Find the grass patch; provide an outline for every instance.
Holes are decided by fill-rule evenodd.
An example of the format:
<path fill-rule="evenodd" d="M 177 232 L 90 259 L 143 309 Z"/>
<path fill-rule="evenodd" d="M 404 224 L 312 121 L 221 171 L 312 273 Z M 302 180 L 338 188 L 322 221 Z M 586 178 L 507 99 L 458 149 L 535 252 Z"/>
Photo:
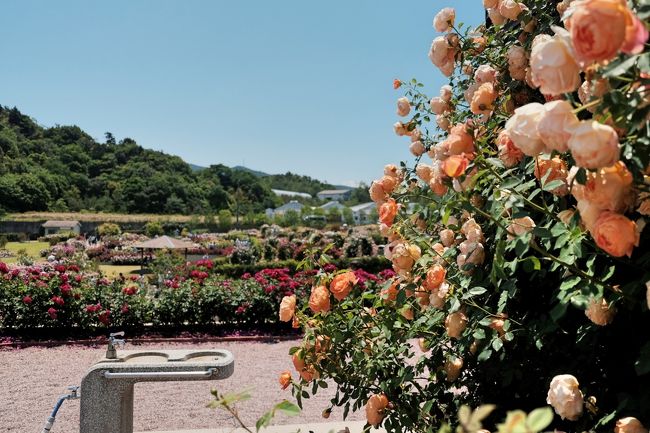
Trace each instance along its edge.
<path fill-rule="evenodd" d="M 26 253 L 36 261 L 41 261 L 45 259 L 40 256 L 40 251 L 44 249 L 48 249 L 50 246 L 48 242 L 28 241 L 30 242 L 8 242 L 5 247 L 5 249 L 11 252 L 16 256 L 17 256 L 18 251 L 22 249 L 26 250 Z M 1 259 L 6 263 L 14 263 L 17 261 L 17 257 L 10 257 L 12 258 Z"/>
<path fill-rule="evenodd" d="M 140 265 L 126 265 L 122 266 L 114 265 L 100 265 L 99 267 L 100 271 L 104 273 L 107 277 L 113 279 L 119 276 L 120 272 L 126 277 L 132 274 L 139 274 L 140 269 Z"/>
<path fill-rule="evenodd" d="M 132 214 L 103 213 L 99 212 L 28 212 L 26 213 L 8 213 L 2 219 L 8 221 L 31 221 L 54 220 L 73 220 L 91 222 L 98 222 L 133 223 L 154 221 L 167 222 L 189 222 L 192 216 L 184 215 Z"/>

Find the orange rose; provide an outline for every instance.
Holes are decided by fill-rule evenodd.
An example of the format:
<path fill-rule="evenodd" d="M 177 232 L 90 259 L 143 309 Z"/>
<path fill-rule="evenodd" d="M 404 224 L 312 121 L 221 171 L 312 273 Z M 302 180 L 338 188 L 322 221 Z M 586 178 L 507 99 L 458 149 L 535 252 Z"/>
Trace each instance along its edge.
<path fill-rule="evenodd" d="M 387 288 L 382 289 L 380 293 L 380 297 L 384 300 L 388 302 L 392 302 L 396 300 L 397 295 L 398 291 L 399 282 L 398 280 L 394 280 Z"/>
<path fill-rule="evenodd" d="M 292 360 L 294 367 L 304 381 L 308 382 L 312 381 L 315 375 L 312 367 L 307 367 L 303 359 L 300 357 L 299 352 L 295 352 L 293 356 L 292 355 Z"/>
<path fill-rule="evenodd" d="M 356 277 L 354 273 L 349 271 L 341 274 L 336 275 L 332 281 L 329 287 L 330 291 L 336 299 L 340 301 L 347 297 L 352 289 L 353 286 L 358 282 L 358 278 Z"/>
<path fill-rule="evenodd" d="M 453 178 L 456 178 L 464 174 L 466 170 L 469 163 L 468 158 L 464 155 L 453 155 L 448 158 L 444 160 L 442 164 L 442 168 L 446 175 Z"/>
<path fill-rule="evenodd" d="M 427 289 L 431 291 L 438 288 L 444 281 L 446 274 L 446 270 L 442 266 L 438 264 L 434 264 L 427 272 L 426 277 L 424 284 Z"/>
<path fill-rule="evenodd" d="M 394 199 L 390 199 L 384 203 L 380 207 L 379 212 L 379 216 L 380 222 L 390 226 L 393 222 L 397 213 L 398 206 Z"/>
<path fill-rule="evenodd" d="M 451 129 L 449 135 L 445 141 L 448 146 L 449 155 L 456 155 L 464 153 L 467 154 L 474 154 L 474 138 L 467 131 L 467 125 L 463 124 L 454 125 Z"/>
<path fill-rule="evenodd" d="M 281 321 L 288 322 L 293 318 L 295 312 L 296 302 L 296 298 L 295 294 L 290 296 L 284 296 L 280 304 L 279 317 Z"/>
<path fill-rule="evenodd" d="M 463 365 L 463 359 L 455 357 L 450 359 L 445 362 L 444 367 L 447 376 L 446 381 L 451 383 L 457 380 L 460 375 Z"/>
<path fill-rule="evenodd" d="M 628 26 L 634 26 L 633 17 L 624 0 L 575 0 L 570 7 L 571 13 L 566 22 L 566 26 L 570 31 L 574 49 L 579 60 L 587 64 L 606 61 L 616 56 L 626 39 L 626 33 Z"/>
<path fill-rule="evenodd" d="M 312 288 L 309 300 L 309 305 L 311 310 L 315 313 L 322 312 L 326 312 L 330 310 L 330 293 L 326 286 L 319 286 Z"/>
<path fill-rule="evenodd" d="M 523 152 L 516 147 L 510 137 L 506 130 L 502 130 L 499 134 L 496 142 L 499 153 L 499 159 L 502 161 L 506 168 L 512 167 L 518 164 L 524 157 Z"/>
<path fill-rule="evenodd" d="M 574 184 L 574 188 L 581 189 L 582 198 L 602 210 L 609 210 L 615 212 L 623 212 L 633 203 L 634 199 L 632 188 L 633 176 L 621 160 L 612 166 L 604 168 L 594 172 L 588 172 L 586 185 Z"/>
<path fill-rule="evenodd" d="M 592 235 L 597 245 L 606 252 L 614 257 L 631 256 L 634 247 L 639 245 L 639 234 L 637 231 L 636 223 L 630 220 L 624 216 L 610 211 L 603 211 L 596 221 L 593 228 Z"/>
<path fill-rule="evenodd" d="M 595 324 L 600 326 L 604 326 L 610 324 L 613 320 L 616 313 L 616 309 L 612 306 L 610 306 L 606 300 L 602 298 L 598 299 L 591 299 L 589 305 L 585 311 L 585 315 Z"/>
<path fill-rule="evenodd" d="M 569 139 L 568 146 L 575 161 L 577 166 L 589 169 L 596 169 L 610 166 L 616 163 L 619 159 L 620 153 L 618 135 L 612 127 L 601 124 L 595 121 L 582 121 L 573 129 L 571 138 Z"/>
<path fill-rule="evenodd" d="M 388 400 L 385 394 L 375 394 L 370 397 L 366 405 L 366 415 L 368 424 L 377 427 L 382 421 L 385 415 L 385 410 L 388 405 Z"/>
<path fill-rule="evenodd" d="M 401 87 L 402 83 L 399 79 L 394 79 L 393 83 L 393 87 L 395 90 Z"/>
<path fill-rule="evenodd" d="M 617 420 L 615 426 L 614 433 L 648 433 L 648 431 L 639 420 L 633 417 L 627 417 Z"/>
<path fill-rule="evenodd" d="M 494 102 L 497 97 L 497 94 L 492 83 L 488 82 L 481 85 L 475 92 L 472 96 L 470 107 L 473 114 L 488 114 L 492 112 Z"/>
<path fill-rule="evenodd" d="M 555 196 L 563 196 L 568 194 L 568 187 L 567 180 L 568 170 L 565 162 L 558 156 L 551 158 L 544 156 L 540 156 L 536 158 L 536 163 L 534 169 L 534 174 L 537 179 L 545 185 L 553 181 L 558 180 L 563 182 L 562 184 L 551 191 Z"/>
<path fill-rule="evenodd" d="M 522 236 L 523 234 L 531 232 L 536 226 L 535 222 L 531 218 L 529 216 L 513 219 L 512 223 L 507 227 L 507 236 L 508 240 L 512 240 L 519 236 Z"/>
<path fill-rule="evenodd" d="M 279 378 L 279 382 L 281 386 L 281 389 L 286 389 L 290 384 L 292 380 L 291 374 L 289 371 L 285 371 L 280 374 Z"/>
<path fill-rule="evenodd" d="M 378 204 L 382 203 L 386 200 L 388 196 L 384 190 L 382 185 L 377 179 L 371 183 L 369 190 L 369 194 L 372 201 Z"/>

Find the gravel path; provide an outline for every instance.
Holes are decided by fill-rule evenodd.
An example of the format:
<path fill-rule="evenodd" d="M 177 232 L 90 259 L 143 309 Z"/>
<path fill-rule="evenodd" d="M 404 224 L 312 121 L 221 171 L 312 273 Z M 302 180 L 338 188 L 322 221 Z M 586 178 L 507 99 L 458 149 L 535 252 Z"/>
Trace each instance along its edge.
<path fill-rule="evenodd" d="M 274 404 L 285 398 L 293 402 L 290 390 L 282 391 L 278 383 L 278 374 L 284 370 L 289 370 L 296 376 L 288 351 L 298 340 L 273 343 L 240 342 L 189 344 L 162 343 L 135 345 L 127 345 L 126 349 L 132 350 L 161 348 L 172 349 L 196 349 L 219 348 L 229 350 L 235 355 L 235 372 L 229 379 L 221 381 L 143 383 L 135 385 L 134 429 L 140 431 L 212 428 L 235 425 L 229 414 L 204 407 L 211 398 L 210 388 L 215 386 L 222 392 L 239 391 L 250 389 L 251 399 L 238 405 L 239 412 L 245 423 L 254 426 L 255 421 Z M 0 350 L 0 432 L 40 432 L 59 395 L 70 385 L 79 385 L 86 369 L 105 353 L 105 347 L 62 346 L 53 348 L 34 348 Z M 323 422 L 321 411 L 325 408 L 334 391 L 333 387 L 329 387 L 316 397 L 305 401 L 304 409 L 298 417 L 290 418 L 279 416 L 273 424 L 298 424 L 304 422 Z M 65 401 L 58 415 L 52 433 L 77 433 L 79 422 L 79 400 Z M 335 409 L 328 421 L 342 421 L 342 410 Z M 354 413 L 348 419 L 357 420 L 365 419 L 363 413 Z"/>

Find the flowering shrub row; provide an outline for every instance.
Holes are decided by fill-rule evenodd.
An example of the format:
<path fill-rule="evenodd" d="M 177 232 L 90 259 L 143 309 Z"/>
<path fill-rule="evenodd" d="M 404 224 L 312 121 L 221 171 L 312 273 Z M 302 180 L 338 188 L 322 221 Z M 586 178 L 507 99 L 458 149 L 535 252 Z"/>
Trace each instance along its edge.
<path fill-rule="evenodd" d="M 280 319 L 298 321 L 305 330 L 305 342 L 291 352 L 298 377 L 281 376 L 283 387 L 291 385 L 298 402 L 317 391 L 322 379 L 332 379 L 338 388 L 329 408 L 342 405 L 345 413 L 365 407 L 368 424 L 396 432 L 477 431 L 482 423 L 470 421 L 467 406 L 495 403 L 497 407 L 473 419 L 485 421 L 502 432 L 540 431 L 548 426 L 565 431 L 647 432 L 650 421 L 650 336 L 645 331 L 650 323 L 650 253 L 645 217 L 650 214 L 650 58 L 647 47 L 650 4 L 644 1 L 604 0 L 482 0 L 490 20 L 472 30 L 456 24 L 455 10 L 447 7 L 434 17 L 435 36 L 428 57 L 450 81 L 431 99 L 417 80 L 394 82 L 394 88 L 406 91 L 397 101 L 397 114 L 405 119 L 393 125 L 396 135 L 406 137 L 416 162 L 385 166 L 384 174 L 369 187 L 379 210 L 381 232 L 389 239 L 384 252 L 398 275 L 379 290 L 362 288 L 350 273 L 319 274 L 310 294 L 309 308 L 300 308 L 290 296 L 282 301 Z M 554 410 L 532 411 L 546 403 Z"/>
<path fill-rule="evenodd" d="M 287 269 L 264 269 L 254 274 L 245 274 L 239 279 L 230 279 L 214 273 L 211 260 L 203 260 L 181 268 L 158 287 L 151 285 L 146 278 L 137 276 L 112 281 L 95 274 L 84 273 L 75 265 L 37 266 L 10 268 L 0 261 L 0 330 L 22 333 L 43 329 L 56 329 L 79 335 L 104 327 L 142 329 L 148 324 L 158 327 L 179 327 L 222 324 L 244 326 L 277 322 L 277 312 L 282 296 L 294 294 L 303 299 L 314 276 L 315 271 L 291 272 Z M 358 269 L 358 277 L 378 284 L 392 274 L 377 276 Z"/>

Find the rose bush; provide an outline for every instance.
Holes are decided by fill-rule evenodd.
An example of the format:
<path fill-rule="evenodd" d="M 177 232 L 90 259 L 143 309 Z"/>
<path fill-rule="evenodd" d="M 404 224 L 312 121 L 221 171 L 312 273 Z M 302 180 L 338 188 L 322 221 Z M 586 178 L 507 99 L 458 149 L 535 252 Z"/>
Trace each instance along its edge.
<path fill-rule="evenodd" d="M 434 28 L 444 34 L 435 36 L 428 57 L 449 81 L 436 97 L 427 97 L 420 82 L 395 80 L 394 87 L 405 91 L 398 101 L 398 114 L 404 117 L 393 127 L 398 136 L 405 137 L 416 161 L 387 166 L 369 192 L 379 211 L 381 232 L 387 239 L 385 253 L 397 274 L 380 289 L 354 284 L 343 291 L 337 289 L 342 273 L 318 272 L 311 292 L 315 308 L 297 306 L 291 317 L 305 329 L 304 342 L 290 351 L 301 377 L 291 383 L 299 404 L 331 379 L 337 387 L 329 409 L 341 405 L 344 414 L 365 408 L 369 426 L 383 425 L 390 432 L 479 431 L 482 420 L 502 431 L 540 431 L 548 426 L 565 431 L 644 431 L 650 423 L 650 323 L 650 250 L 644 216 L 650 214 L 650 54 L 647 49 L 650 4 L 643 1 L 605 0 L 483 0 L 489 18 L 485 24 L 471 29 L 455 25 L 456 13 L 448 8 L 435 15 Z M 476 417 L 468 415 L 467 406 L 495 403 L 497 410 L 478 409 Z M 532 410 L 547 403 L 553 408 L 525 413 L 510 409 Z"/>

